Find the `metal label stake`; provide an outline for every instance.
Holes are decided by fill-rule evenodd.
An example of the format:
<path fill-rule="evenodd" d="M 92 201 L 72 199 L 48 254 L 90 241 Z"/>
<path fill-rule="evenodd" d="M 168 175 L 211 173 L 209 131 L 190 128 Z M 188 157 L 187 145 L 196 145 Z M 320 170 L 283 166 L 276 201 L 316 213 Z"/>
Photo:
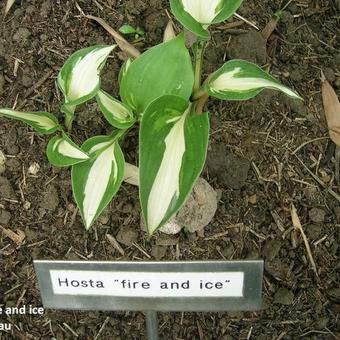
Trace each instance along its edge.
<path fill-rule="evenodd" d="M 69 310 L 130 311 L 145 311 L 147 331 L 149 339 L 158 339 L 158 324 L 157 311 L 200 311 L 204 312 L 221 311 L 247 311 L 260 309 L 261 303 L 263 268 L 263 260 L 254 261 L 199 261 L 177 262 L 112 262 L 90 261 L 34 261 L 44 307 L 48 308 Z"/>

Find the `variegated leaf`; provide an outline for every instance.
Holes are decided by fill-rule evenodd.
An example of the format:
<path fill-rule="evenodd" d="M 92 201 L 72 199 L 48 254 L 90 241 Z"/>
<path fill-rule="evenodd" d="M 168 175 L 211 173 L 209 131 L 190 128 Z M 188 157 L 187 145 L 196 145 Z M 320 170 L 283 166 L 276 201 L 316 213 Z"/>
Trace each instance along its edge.
<path fill-rule="evenodd" d="M 75 144 L 64 132 L 62 136 L 56 136 L 51 139 L 48 144 L 47 149 L 47 156 L 49 161 L 52 165 L 60 167 L 69 166 L 88 160 L 90 157 Z"/>
<path fill-rule="evenodd" d="M 90 99 L 95 96 L 100 87 L 100 72 L 112 50 L 115 48 L 115 45 L 111 46 L 104 46 L 98 45 L 79 50 L 70 56 L 65 63 L 59 73 L 58 78 L 58 84 L 65 97 L 65 103 L 72 105 L 78 105 Z"/>
<path fill-rule="evenodd" d="M 140 195 L 141 205 L 149 234 L 152 234 L 176 213 L 184 203 L 201 171 L 205 162 L 209 130 L 208 114 L 196 115 L 191 112 L 191 105 L 181 97 L 168 95 L 155 100 L 146 110 L 141 120 L 140 141 Z"/>
<path fill-rule="evenodd" d="M 254 97 L 266 88 L 278 90 L 293 98 L 302 99 L 297 93 L 282 84 L 255 64 L 242 60 L 233 60 L 226 63 L 211 76 L 207 84 L 205 85 L 206 89 L 211 96 L 224 100 L 246 100 Z"/>
<path fill-rule="evenodd" d="M 209 34 L 207 30 L 208 26 L 215 23 L 221 22 L 231 17 L 240 6 L 244 0 L 170 0 L 171 10 L 179 22 L 189 30 L 202 38 L 209 39 Z"/>
<path fill-rule="evenodd" d="M 104 116 L 109 123 L 113 126 L 120 129 L 126 129 L 133 125 L 135 118 L 133 113 L 130 108 L 126 105 L 117 100 L 113 97 L 101 89 L 96 96 L 97 102 Z"/>
<path fill-rule="evenodd" d="M 15 119 L 23 122 L 29 125 L 33 128 L 38 132 L 42 134 L 50 134 L 54 132 L 60 128 L 59 124 L 56 118 L 51 114 L 47 112 L 23 112 L 10 109 L 0 109 L 0 116 L 2 115 L 6 117 Z"/>
<path fill-rule="evenodd" d="M 187 100 L 189 99 L 193 88 L 194 76 L 190 55 L 185 45 L 184 34 L 180 35 L 169 41 L 156 46 L 152 48 L 143 54 L 137 59 L 132 62 L 121 82 L 120 93 L 122 100 L 138 114 L 142 114 L 149 104 L 154 100 L 166 94 L 172 94 L 180 96 Z"/>
<path fill-rule="evenodd" d="M 98 136 L 88 139 L 82 146 L 82 150 L 90 156 L 90 160 L 72 166 L 72 184 L 74 197 L 78 206 L 86 228 L 88 230 L 100 214 L 110 202 L 118 190 L 123 179 L 125 163 L 123 154 L 118 143 L 118 134 L 111 136 Z"/>
<path fill-rule="evenodd" d="M 126 74 L 128 69 L 130 66 L 132 62 L 132 59 L 130 58 L 128 58 L 123 64 L 120 69 L 118 77 L 119 84 L 121 84 L 123 78 Z"/>

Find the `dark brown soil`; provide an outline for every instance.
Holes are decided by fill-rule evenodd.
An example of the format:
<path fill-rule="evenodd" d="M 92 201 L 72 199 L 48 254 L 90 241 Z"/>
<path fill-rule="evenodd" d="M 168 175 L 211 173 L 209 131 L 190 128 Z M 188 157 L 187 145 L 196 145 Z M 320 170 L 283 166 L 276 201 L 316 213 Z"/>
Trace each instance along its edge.
<path fill-rule="evenodd" d="M 69 170 L 60 170 L 49 165 L 44 153 L 48 138 L 39 136 L 19 122 L 0 119 L 0 150 L 6 155 L 5 170 L 0 176 L 0 225 L 17 232 L 22 231 L 26 237 L 22 245 L 16 245 L 0 231 L 0 306 L 42 305 L 32 264 L 32 259 L 149 260 L 133 243 L 138 244 L 155 260 L 266 259 L 263 292 L 263 310 L 252 313 L 167 313 L 160 315 L 160 339 L 334 339 L 340 336 L 339 329 L 340 294 L 338 270 L 340 202 L 312 177 L 307 168 L 333 191 L 339 192 L 340 188 L 334 179 L 334 147 L 328 140 L 321 99 L 319 74 L 322 68 L 335 89 L 340 89 L 339 0 L 301 0 L 290 2 L 277 28 L 267 44 L 255 29 L 245 24 L 231 29 L 223 24 L 215 28 L 206 56 L 206 74 L 212 72 L 228 58 L 244 58 L 256 62 L 267 69 L 284 83 L 296 89 L 305 99 L 304 103 L 294 101 L 274 92 L 265 92 L 252 101 L 241 103 L 229 103 L 210 100 L 211 126 L 210 154 L 204 176 L 220 195 L 218 214 L 202 234 L 184 234 L 174 237 L 157 234 L 149 243 L 140 228 L 140 215 L 137 189 L 128 185 L 124 186 L 90 233 L 86 233 L 78 216 L 71 224 L 74 205 L 71 190 Z M 113 40 L 101 27 L 79 16 L 75 1 L 59 0 L 16 1 L 11 11 L 0 24 L 0 107 L 21 107 L 27 111 L 47 110 L 60 116 L 58 109 L 62 99 L 55 84 L 57 69 L 73 51 L 86 46 L 103 43 L 112 44 Z M 73 339 L 77 333 L 79 339 L 94 339 L 105 321 L 109 317 L 99 339 L 146 339 L 143 313 L 70 312 L 49 310 L 42 316 L 14 316 L 8 320 L 14 324 L 12 335 L 0 331 L 0 339 Z M 125 23 L 145 28 L 146 34 L 136 44 L 141 50 L 160 42 L 167 19 L 167 1 L 115 0 L 77 0 L 84 13 L 100 16 L 116 29 Z M 95 105 L 90 103 L 81 108 L 72 138 L 79 142 L 90 136 L 111 130 L 100 116 Z M 261 30 L 283 3 L 278 0 L 246 0 L 238 13 L 254 22 Z M 316 262 L 319 279 L 313 272 L 301 236 L 293 228 L 290 216 L 292 202 L 296 207 Z M 102 86 L 117 95 L 117 76 L 121 62 L 117 57 L 110 59 Z M 135 130 L 124 144 L 127 161 L 136 162 L 137 135 Z M 115 235 L 125 252 L 124 257 L 109 244 L 106 234 Z M 51 75 L 43 84 L 32 91 L 32 87 L 52 70 Z M 6 0 L 0 6 L 3 11 Z"/>

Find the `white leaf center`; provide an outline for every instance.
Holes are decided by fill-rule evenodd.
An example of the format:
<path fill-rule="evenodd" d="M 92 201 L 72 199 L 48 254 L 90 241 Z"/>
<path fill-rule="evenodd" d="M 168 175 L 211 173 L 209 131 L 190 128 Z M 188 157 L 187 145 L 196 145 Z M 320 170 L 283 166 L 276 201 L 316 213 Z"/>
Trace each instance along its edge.
<path fill-rule="evenodd" d="M 262 88 L 271 88 L 279 90 L 283 92 L 292 97 L 300 98 L 295 92 L 291 90 L 287 87 L 276 82 L 266 79 L 262 78 L 246 77 L 234 77 L 241 72 L 241 68 L 238 67 L 228 72 L 224 73 L 211 83 L 210 86 L 212 92 L 225 92 L 229 91 L 234 92 L 250 91 Z"/>
<path fill-rule="evenodd" d="M 99 208 L 106 191 L 113 171 L 114 171 L 113 177 L 116 177 L 118 169 L 114 154 L 115 147 L 115 143 L 114 143 L 101 153 L 95 160 L 90 169 L 84 190 L 83 211 L 86 228 L 88 229 L 94 219 Z"/>
<path fill-rule="evenodd" d="M 178 120 L 174 125 L 165 139 L 165 149 L 162 160 L 149 195 L 147 209 L 148 228 L 150 233 L 157 229 L 164 217 L 174 196 L 179 194 L 179 179 L 182 163 L 182 159 L 185 152 L 185 141 L 184 128 L 186 117 L 190 110 L 190 106 L 183 115 L 176 120 Z M 166 122 L 168 123 L 173 122 L 173 118 Z"/>
<path fill-rule="evenodd" d="M 0 112 L 1 113 L 5 115 L 15 117 L 34 123 L 43 129 L 48 130 L 52 129 L 56 127 L 56 123 L 51 119 L 48 117 L 40 115 L 37 115 L 33 113 L 28 113 L 20 112 L 12 110 L 5 109 L 1 109 Z"/>
<path fill-rule="evenodd" d="M 53 149 L 58 148 L 58 152 L 62 155 L 66 157 L 68 157 L 76 159 L 88 159 L 89 157 L 83 152 L 68 142 L 67 140 L 61 139 L 60 141 L 56 143 Z"/>
<path fill-rule="evenodd" d="M 182 0 L 183 6 L 185 11 L 189 14 L 198 22 L 202 24 L 208 25 L 214 20 L 221 10 L 221 9 L 217 10 L 217 9 L 221 2 L 221 0 Z"/>
<path fill-rule="evenodd" d="M 70 77 L 71 77 L 68 90 L 67 97 L 68 101 L 74 101 L 87 95 L 88 95 L 95 90 L 99 83 L 99 71 L 100 66 L 105 60 L 114 47 L 115 46 L 109 46 L 102 48 L 96 49 L 87 54 L 83 57 L 78 59 L 72 70 Z"/>

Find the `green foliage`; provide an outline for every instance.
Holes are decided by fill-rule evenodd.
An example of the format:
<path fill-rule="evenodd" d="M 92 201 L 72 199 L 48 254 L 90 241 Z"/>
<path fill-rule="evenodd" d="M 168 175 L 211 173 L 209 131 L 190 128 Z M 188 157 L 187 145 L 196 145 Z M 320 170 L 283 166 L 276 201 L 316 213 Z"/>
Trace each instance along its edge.
<path fill-rule="evenodd" d="M 150 236 L 169 220 L 185 202 L 204 166 L 209 136 L 209 113 L 202 113 L 204 104 L 209 96 L 225 100 L 248 100 L 267 88 L 281 91 L 291 97 L 300 99 L 299 95 L 282 84 L 258 66 L 242 60 L 230 60 L 201 83 L 203 55 L 209 37 L 209 26 L 231 17 L 241 4 L 243 0 L 170 0 L 172 12 L 181 24 L 198 36 L 192 52 L 186 47 L 183 33 L 144 52 L 139 58 L 126 60 L 122 66 L 118 78 L 120 86 L 120 100 L 101 89 L 101 73 L 108 57 L 116 46 L 90 46 L 75 52 L 65 62 L 58 75 L 58 85 L 64 96 L 64 101 L 60 109 L 65 117 L 64 126 L 71 131 L 73 120 L 77 118 L 76 112 L 77 106 L 90 100 L 96 101 L 99 110 L 113 129 L 112 135 L 91 137 L 80 147 L 73 142 L 55 116 L 46 112 L 23 112 L 10 109 L 0 109 L 0 115 L 24 122 L 41 134 L 57 133 L 49 142 L 47 148 L 47 159 L 55 166 L 72 168 L 72 185 L 74 198 L 78 206 L 86 228 L 90 228 L 118 191 L 124 177 L 125 162 L 120 143 L 134 125 L 140 121 L 139 148 L 139 174 L 141 207 Z M 143 35 L 143 29 L 125 25 L 120 28 L 121 33 Z"/>

